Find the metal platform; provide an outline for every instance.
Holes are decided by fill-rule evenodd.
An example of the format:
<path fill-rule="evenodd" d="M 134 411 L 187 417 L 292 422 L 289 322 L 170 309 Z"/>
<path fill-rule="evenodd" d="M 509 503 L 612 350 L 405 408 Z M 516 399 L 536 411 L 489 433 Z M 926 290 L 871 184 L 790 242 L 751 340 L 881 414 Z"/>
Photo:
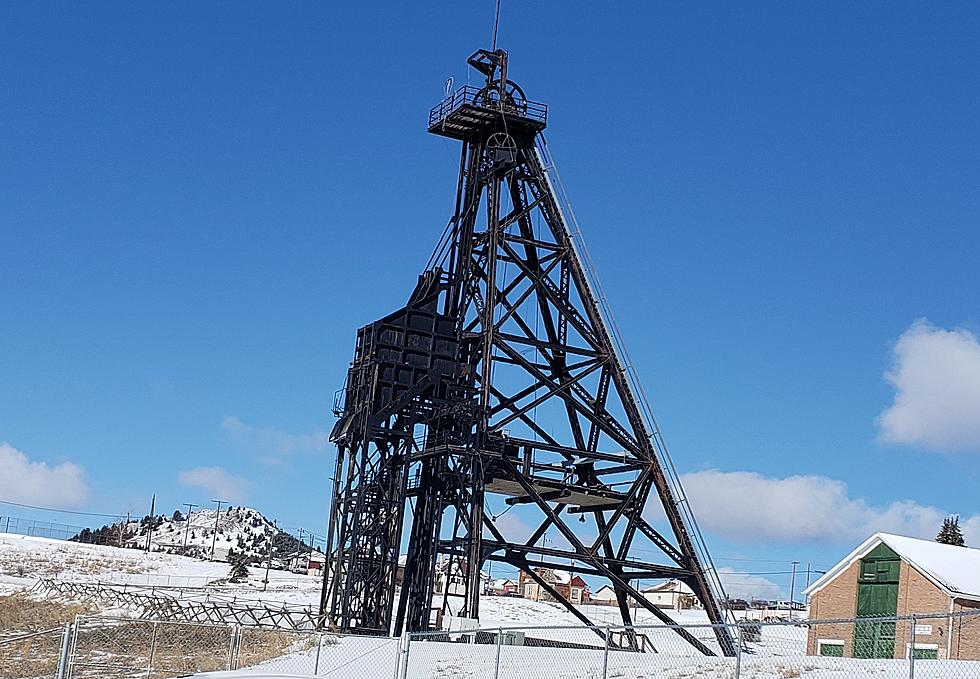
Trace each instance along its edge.
<path fill-rule="evenodd" d="M 570 506 L 596 508 L 610 505 L 617 507 L 623 502 L 625 494 L 602 488 L 587 488 L 575 486 L 556 480 L 538 479 L 532 482 L 532 486 L 539 495 L 548 501 Z M 516 481 L 505 479 L 495 479 L 485 485 L 486 492 L 510 496 L 505 502 L 510 505 L 517 504 L 530 503 L 534 501 Z"/>
<path fill-rule="evenodd" d="M 464 141 L 477 136 L 483 136 L 498 130 L 519 129 L 537 133 L 547 126 L 548 108 L 546 104 L 519 99 L 506 98 L 502 101 L 498 90 L 464 85 L 429 111 L 428 132 Z"/>

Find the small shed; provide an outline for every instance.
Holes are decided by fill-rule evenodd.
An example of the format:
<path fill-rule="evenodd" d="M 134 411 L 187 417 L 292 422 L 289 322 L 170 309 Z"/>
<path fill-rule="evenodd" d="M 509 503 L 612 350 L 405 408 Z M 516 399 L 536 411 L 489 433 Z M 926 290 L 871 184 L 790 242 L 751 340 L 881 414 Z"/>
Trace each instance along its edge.
<path fill-rule="evenodd" d="M 590 599 L 592 604 L 603 605 L 617 605 L 617 600 L 614 588 L 609 585 L 603 585 L 601 588 L 591 595 Z"/>
<path fill-rule="evenodd" d="M 696 599 L 694 592 L 688 585 L 678 579 L 673 579 L 642 589 L 641 592 L 646 599 L 655 606 L 662 609 L 681 610 L 686 610 L 691 608 L 695 605 Z"/>

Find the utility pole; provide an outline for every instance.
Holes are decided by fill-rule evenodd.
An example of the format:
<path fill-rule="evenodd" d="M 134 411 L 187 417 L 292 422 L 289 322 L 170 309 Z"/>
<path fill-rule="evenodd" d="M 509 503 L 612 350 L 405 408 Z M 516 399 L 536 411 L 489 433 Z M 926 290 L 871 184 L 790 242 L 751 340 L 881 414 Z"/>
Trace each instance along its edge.
<path fill-rule="evenodd" d="M 120 548 L 123 547 L 123 543 L 124 539 L 130 520 L 131 513 L 127 511 L 126 518 L 126 523 L 121 525 L 119 534 L 118 545 Z"/>
<path fill-rule="evenodd" d="M 216 503 L 217 507 L 215 520 L 214 531 L 212 541 L 212 546 L 210 558 L 210 561 L 214 561 L 216 545 L 216 539 L 218 527 L 218 522 L 220 515 L 221 507 L 226 501 L 222 500 L 212 499 L 211 501 Z"/>
<path fill-rule="evenodd" d="M 807 589 L 809 587 L 811 578 L 811 568 L 812 564 L 809 562 L 807 563 L 806 576 L 806 584 L 804 589 Z"/>
<path fill-rule="evenodd" d="M 269 540 L 269 544 L 267 552 L 267 564 L 265 576 L 263 583 L 263 591 L 266 591 L 269 580 L 269 573 L 271 565 L 271 560 L 273 552 L 274 541 L 278 531 L 277 520 L 273 520 L 273 524 L 274 530 L 271 539 Z"/>
<path fill-rule="evenodd" d="M 151 547 L 151 541 L 153 530 L 153 525 L 155 518 L 155 494 L 151 498 L 150 521 L 148 528 L 148 531 L 146 545 L 146 550 L 149 554 Z"/>
<path fill-rule="evenodd" d="M 185 529 L 185 533 L 184 537 L 183 546 L 184 551 L 186 552 L 187 543 L 190 524 L 190 520 L 192 513 L 192 509 L 198 505 L 191 503 L 183 503 L 188 509 L 188 513 L 186 517 Z"/>
<path fill-rule="evenodd" d="M 794 608 L 795 590 L 796 570 L 800 562 L 794 560 L 792 563 L 791 582 L 790 601 L 790 619 L 794 618 L 795 609 Z"/>
<path fill-rule="evenodd" d="M 128 531 L 128 526 L 131 520 L 131 512 L 128 511 L 126 517 L 126 522 L 124 527 L 121 532 L 119 542 L 119 546 L 122 547 L 126 531 Z"/>
<path fill-rule="evenodd" d="M 306 546 L 304 541 L 303 536 L 306 530 L 301 527 L 297 529 L 299 537 L 299 540 L 301 544 L 305 549 L 305 545 Z"/>

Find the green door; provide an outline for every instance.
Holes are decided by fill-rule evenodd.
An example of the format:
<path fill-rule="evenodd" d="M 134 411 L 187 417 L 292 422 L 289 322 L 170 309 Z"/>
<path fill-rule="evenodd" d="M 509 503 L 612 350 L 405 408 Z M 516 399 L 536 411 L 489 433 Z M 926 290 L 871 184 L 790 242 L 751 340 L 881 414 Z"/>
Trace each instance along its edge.
<path fill-rule="evenodd" d="M 861 561 L 857 595 L 857 617 L 872 617 L 895 616 L 897 611 L 898 588 L 900 572 L 900 557 L 884 544 L 880 544 Z M 896 624 L 894 622 L 866 621 L 855 623 L 854 658 L 894 658 Z"/>

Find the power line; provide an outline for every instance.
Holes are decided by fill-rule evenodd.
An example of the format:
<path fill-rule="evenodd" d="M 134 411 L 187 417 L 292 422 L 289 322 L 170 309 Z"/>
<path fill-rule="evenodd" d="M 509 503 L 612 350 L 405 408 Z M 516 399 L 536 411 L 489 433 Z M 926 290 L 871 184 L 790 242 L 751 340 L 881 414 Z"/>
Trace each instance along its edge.
<path fill-rule="evenodd" d="M 720 556 L 715 558 L 716 561 L 734 561 L 745 562 L 768 563 L 784 563 L 789 564 L 793 561 L 789 559 L 761 559 L 755 558 L 733 557 L 728 557 Z"/>
<path fill-rule="evenodd" d="M 790 575 L 794 572 L 791 570 L 786 571 L 774 571 L 752 572 L 720 572 L 719 575 L 723 577 L 729 577 L 736 576 L 734 577 L 751 576 L 776 575 Z"/>
<path fill-rule="evenodd" d="M 0 500 L 1 504 L 42 511 L 56 512 L 66 514 L 112 518 L 123 518 L 126 514 L 114 514 L 77 511 L 31 505 L 12 501 Z"/>

